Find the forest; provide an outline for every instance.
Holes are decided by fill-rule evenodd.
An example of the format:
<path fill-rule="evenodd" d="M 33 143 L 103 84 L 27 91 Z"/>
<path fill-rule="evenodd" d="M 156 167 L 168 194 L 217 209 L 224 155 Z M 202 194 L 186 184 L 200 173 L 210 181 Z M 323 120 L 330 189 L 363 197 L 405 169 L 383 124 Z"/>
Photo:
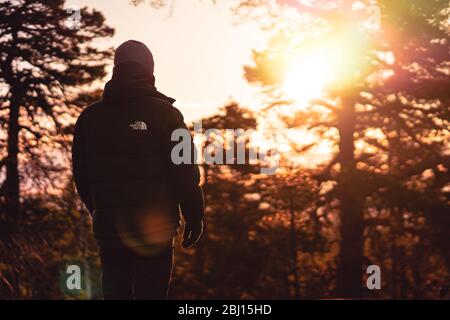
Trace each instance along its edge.
<path fill-rule="evenodd" d="M 252 62 L 242 66 L 242 75 L 248 84 L 258 90 L 264 105 L 245 105 L 234 99 L 201 118 L 203 130 L 214 129 L 222 133 L 232 129 L 251 130 L 254 140 L 246 149 L 276 144 L 277 171 L 273 174 L 263 174 L 259 162 L 240 164 L 200 163 L 205 204 L 205 233 L 197 245 L 187 250 L 177 245 L 169 298 L 177 299 L 450 299 L 450 184 L 449 180 L 450 134 L 450 4 L 444 0 L 315 0 L 309 1 L 279 0 L 230 0 L 230 14 L 240 23 L 255 22 L 268 36 L 264 48 L 252 50 Z M 81 8 L 74 19 L 64 0 L 0 0 L 0 299 L 101 299 L 98 248 L 91 231 L 92 221 L 77 193 L 72 179 L 70 154 L 75 121 L 84 108 L 101 98 L 101 85 L 106 81 L 114 50 L 111 46 L 97 46 L 98 41 L 111 39 L 118 30 L 91 4 Z M 61 284 L 65 266 L 73 262 L 82 265 L 85 275 L 82 291 L 68 292 Z M 177 0 L 117 0 L 144 10 L 169 11 L 178 6 Z M 377 265 L 381 271 L 381 291 L 366 288 L 367 267 Z M 197 145 L 206 148 L 215 141 L 198 139 Z"/>

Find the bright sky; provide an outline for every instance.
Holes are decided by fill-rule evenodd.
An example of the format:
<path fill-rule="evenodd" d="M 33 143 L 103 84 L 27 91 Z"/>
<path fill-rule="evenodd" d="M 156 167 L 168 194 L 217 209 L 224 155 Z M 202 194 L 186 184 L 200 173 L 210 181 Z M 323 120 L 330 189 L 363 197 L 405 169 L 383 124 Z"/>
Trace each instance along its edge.
<path fill-rule="evenodd" d="M 129 4 L 129 0 L 68 0 L 67 6 L 85 6 L 97 8 L 105 15 L 108 24 L 116 30 L 115 36 L 107 44 L 117 47 L 121 43 L 129 39 L 139 40 L 147 44 L 154 55 L 156 84 L 160 91 L 177 99 L 176 105 L 183 113 L 188 121 L 212 114 L 232 98 L 238 101 L 244 106 L 251 107 L 258 104 L 258 89 L 249 85 L 243 77 L 243 65 L 251 62 L 251 50 L 263 47 L 265 42 L 264 34 L 255 23 L 237 23 L 237 18 L 232 15 L 228 6 L 221 3 L 217 4 L 204 0 L 176 1 L 172 15 L 169 7 L 158 10 L 152 9 L 147 2 L 136 7 Z"/>

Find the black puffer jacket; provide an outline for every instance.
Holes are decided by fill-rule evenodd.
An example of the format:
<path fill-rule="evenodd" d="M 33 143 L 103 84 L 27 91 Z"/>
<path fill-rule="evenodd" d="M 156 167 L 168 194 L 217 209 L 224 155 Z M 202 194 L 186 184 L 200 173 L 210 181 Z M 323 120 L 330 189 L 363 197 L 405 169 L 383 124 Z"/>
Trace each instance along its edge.
<path fill-rule="evenodd" d="M 170 140 L 172 131 L 178 128 L 186 128 L 182 114 L 172 104 L 175 100 L 158 92 L 154 86 L 154 78 L 147 75 L 137 63 L 127 62 L 115 67 L 112 79 L 106 84 L 103 96 L 103 100 L 90 106 L 83 111 L 76 124 L 72 151 L 73 173 L 77 189 L 84 203 L 94 217 L 94 233 L 99 242 L 115 244 L 122 242 L 124 237 L 135 243 L 144 239 L 155 238 L 151 233 L 155 235 L 170 231 L 172 236 L 179 223 L 179 206 L 187 223 L 198 223 L 202 218 L 204 213 L 202 192 L 199 186 L 200 177 L 198 166 L 194 164 L 186 164 L 176 165 L 172 163 L 170 156 L 173 145 L 177 143 Z"/>

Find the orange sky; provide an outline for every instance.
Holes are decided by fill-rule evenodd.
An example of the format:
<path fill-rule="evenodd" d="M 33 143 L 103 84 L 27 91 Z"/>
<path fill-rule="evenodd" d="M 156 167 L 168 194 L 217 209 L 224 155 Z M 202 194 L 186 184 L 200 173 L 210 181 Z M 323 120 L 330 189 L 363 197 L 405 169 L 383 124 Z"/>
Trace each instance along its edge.
<path fill-rule="evenodd" d="M 258 104 L 258 89 L 250 86 L 243 78 L 243 65 L 251 62 L 251 50 L 265 45 L 264 35 L 255 23 L 241 23 L 236 26 L 237 18 L 232 16 L 227 5 L 222 2 L 215 5 L 211 1 L 177 0 L 171 15 L 169 7 L 157 11 L 146 4 L 135 7 L 129 4 L 129 0 L 68 0 L 67 6 L 85 6 L 97 8 L 106 16 L 108 24 L 116 29 L 115 37 L 106 43 L 115 47 L 125 40 L 136 39 L 146 43 L 154 54 L 156 85 L 162 92 L 177 99 L 176 105 L 183 113 L 188 121 L 213 113 L 232 97 L 245 106 L 251 107 Z"/>

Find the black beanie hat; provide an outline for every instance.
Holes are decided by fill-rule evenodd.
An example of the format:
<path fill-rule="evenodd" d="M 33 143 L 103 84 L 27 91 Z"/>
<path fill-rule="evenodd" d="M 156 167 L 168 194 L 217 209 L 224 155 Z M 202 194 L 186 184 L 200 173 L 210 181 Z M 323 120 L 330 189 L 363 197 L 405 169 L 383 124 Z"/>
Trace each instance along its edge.
<path fill-rule="evenodd" d="M 154 71 L 154 63 L 153 56 L 151 52 L 147 46 L 141 42 L 134 40 L 128 40 L 115 49 L 114 66 L 118 66 L 120 64 L 124 62 L 133 62 L 138 63 L 144 67 L 149 74 L 153 75 Z"/>

